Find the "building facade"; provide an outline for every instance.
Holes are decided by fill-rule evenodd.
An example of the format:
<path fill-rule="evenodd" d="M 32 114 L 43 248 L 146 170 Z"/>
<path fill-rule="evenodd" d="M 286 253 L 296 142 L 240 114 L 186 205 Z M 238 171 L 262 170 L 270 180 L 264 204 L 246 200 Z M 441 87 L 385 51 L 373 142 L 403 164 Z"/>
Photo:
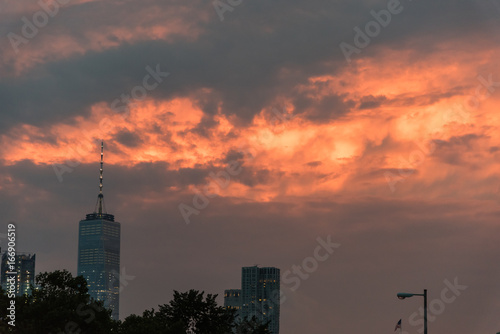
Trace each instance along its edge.
<path fill-rule="evenodd" d="M 239 319 L 240 311 L 242 304 L 241 293 L 241 289 L 229 289 L 224 291 L 224 306 L 225 308 L 234 309 L 236 310 L 236 316 L 235 320 L 238 321 Z"/>
<path fill-rule="evenodd" d="M 273 267 L 265 267 L 261 268 L 254 266 L 252 267 L 242 267 L 242 274 L 241 303 L 240 317 L 244 319 L 250 319 L 254 317 L 263 323 L 267 323 L 272 334 L 279 334 L 280 302 L 280 269 Z"/>
<path fill-rule="evenodd" d="M 78 275 L 82 275 L 86 280 L 90 296 L 96 300 L 103 301 L 105 307 L 111 309 L 113 319 L 118 320 L 119 316 L 119 296 L 120 282 L 119 278 L 120 268 L 120 224 L 114 221 L 114 216 L 109 214 L 88 214 L 85 220 L 80 221 L 79 226 L 78 265 Z"/>
<path fill-rule="evenodd" d="M 9 269 L 8 253 L 4 252 L 2 255 L 1 266 L 1 285 L 4 290 L 8 289 L 7 279 L 8 275 L 12 278 L 13 274 L 7 274 L 15 271 L 16 283 L 15 292 L 16 296 L 21 296 L 27 294 L 31 294 L 31 285 L 35 285 L 35 266 L 36 254 L 20 253 L 16 254 L 15 258 L 14 271 Z"/>
<path fill-rule="evenodd" d="M 120 242 L 121 228 L 120 223 L 115 222 L 114 215 L 106 213 L 102 189 L 103 163 L 103 143 L 101 143 L 100 189 L 96 206 L 94 213 L 87 214 L 85 219 L 79 222 L 78 261 L 78 275 L 82 275 L 86 279 L 89 293 L 90 296 L 96 300 L 104 302 L 104 306 L 112 310 L 112 319 L 119 320 L 120 264 Z"/>

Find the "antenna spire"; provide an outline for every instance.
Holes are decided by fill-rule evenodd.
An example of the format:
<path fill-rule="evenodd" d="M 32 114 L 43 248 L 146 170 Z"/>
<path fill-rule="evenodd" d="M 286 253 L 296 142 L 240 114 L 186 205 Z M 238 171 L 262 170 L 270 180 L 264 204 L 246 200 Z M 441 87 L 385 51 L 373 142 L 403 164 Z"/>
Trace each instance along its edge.
<path fill-rule="evenodd" d="M 103 186 L 103 141 L 101 141 L 101 149 L 100 166 L 100 182 L 99 193 L 102 194 Z"/>
<path fill-rule="evenodd" d="M 103 162 L 104 164 L 103 157 L 104 152 L 103 154 L 104 147 L 103 140 L 101 140 L 101 149 L 100 166 L 99 187 L 99 192 L 98 199 L 95 212 L 100 216 L 104 213 L 106 213 L 103 196 Z"/>

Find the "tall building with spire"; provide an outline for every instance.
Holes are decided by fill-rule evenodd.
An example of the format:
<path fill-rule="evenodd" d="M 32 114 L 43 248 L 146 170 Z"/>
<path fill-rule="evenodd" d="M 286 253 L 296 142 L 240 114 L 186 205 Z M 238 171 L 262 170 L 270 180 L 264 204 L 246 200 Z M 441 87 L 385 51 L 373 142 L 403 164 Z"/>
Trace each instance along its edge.
<path fill-rule="evenodd" d="M 78 262 L 78 275 L 82 275 L 86 279 L 90 296 L 96 300 L 103 301 L 105 307 L 112 310 L 112 319 L 119 320 L 119 296 L 120 282 L 119 278 L 120 268 L 120 223 L 115 222 L 114 215 L 107 213 L 104 205 L 103 186 L 103 159 L 104 145 L 101 141 L 101 152 L 99 186 L 99 192 L 95 209 L 93 213 L 86 214 L 86 218 L 79 223 Z"/>

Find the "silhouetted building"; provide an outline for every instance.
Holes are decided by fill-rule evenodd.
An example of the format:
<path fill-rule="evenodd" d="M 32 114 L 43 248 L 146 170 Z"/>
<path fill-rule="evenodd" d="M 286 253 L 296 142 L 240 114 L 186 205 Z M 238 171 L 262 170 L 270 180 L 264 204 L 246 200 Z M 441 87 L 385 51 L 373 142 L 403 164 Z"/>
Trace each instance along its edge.
<path fill-rule="evenodd" d="M 16 279 L 15 293 L 18 297 L 26 294 L 31 294 L 31 289 L 30 285 L 34 285 L 35 273 L 35 266 L 36 254 L 21 253 L 17 253 L 15 257 L 15 262 L 12 269 L 10 266 L 8 254 L 9 253 L 5 252 L 2 254 L 1 269 L 1 285 L 4 290 L 8 290 L 7 278 L 8 276 L 12 277 L 14 274 L 7 274 L 14 271 Z"/>
<path fill-rule="evenodd" d="M 85 220 L 80 221 L 79 226 L 78 261 L 78 275 L 82 275 L 86 279 L 89 291 L 89 295 L 96 300 L 103 301 L 105 307 L 112 310 L 112 319 L 119 320 L 119 297 L 120 281 L 119 277 L 120 269 L 120 223 L 114 221 L 114 215 L 106 213 L 102 190 L 103 156 L 103 142 L 101 144 L 100 189 L 96 206 L 94 213 L 87 214 Z"/>
<path fill-rule="evenodd" d="M 239 320 L 240 310 L 242 305 L 241 290 L 242 289 L 229 289 L 224 291 L 224 307 L 237 310 L 235 316 L 236 314 L 236 319 L 234 320 L 238 321 Z"/>
<path fill-rule="evenodd" d="M 273 267 L 265 267 L 261 268 L 255 266 L 251 267 L 242 267 L 242 274 L 241 303 L 240 317 L 250 319 L 254 317 L 264 323 L 267 323 L 272 334 L 279 334 L 280 302 L 280 269 Z"/>

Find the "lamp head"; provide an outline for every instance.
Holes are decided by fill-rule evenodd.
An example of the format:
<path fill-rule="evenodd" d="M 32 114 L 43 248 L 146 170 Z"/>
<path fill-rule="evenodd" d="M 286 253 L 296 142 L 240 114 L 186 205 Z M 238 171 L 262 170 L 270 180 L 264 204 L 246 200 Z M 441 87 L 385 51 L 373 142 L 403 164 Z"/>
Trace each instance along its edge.
<path fill-rule="evenodd" d="M 397 293 L 397 297 L 402 300 L 403 299 L 408 298 L 413 296 L 415 294 L 409 293 Z"/>

